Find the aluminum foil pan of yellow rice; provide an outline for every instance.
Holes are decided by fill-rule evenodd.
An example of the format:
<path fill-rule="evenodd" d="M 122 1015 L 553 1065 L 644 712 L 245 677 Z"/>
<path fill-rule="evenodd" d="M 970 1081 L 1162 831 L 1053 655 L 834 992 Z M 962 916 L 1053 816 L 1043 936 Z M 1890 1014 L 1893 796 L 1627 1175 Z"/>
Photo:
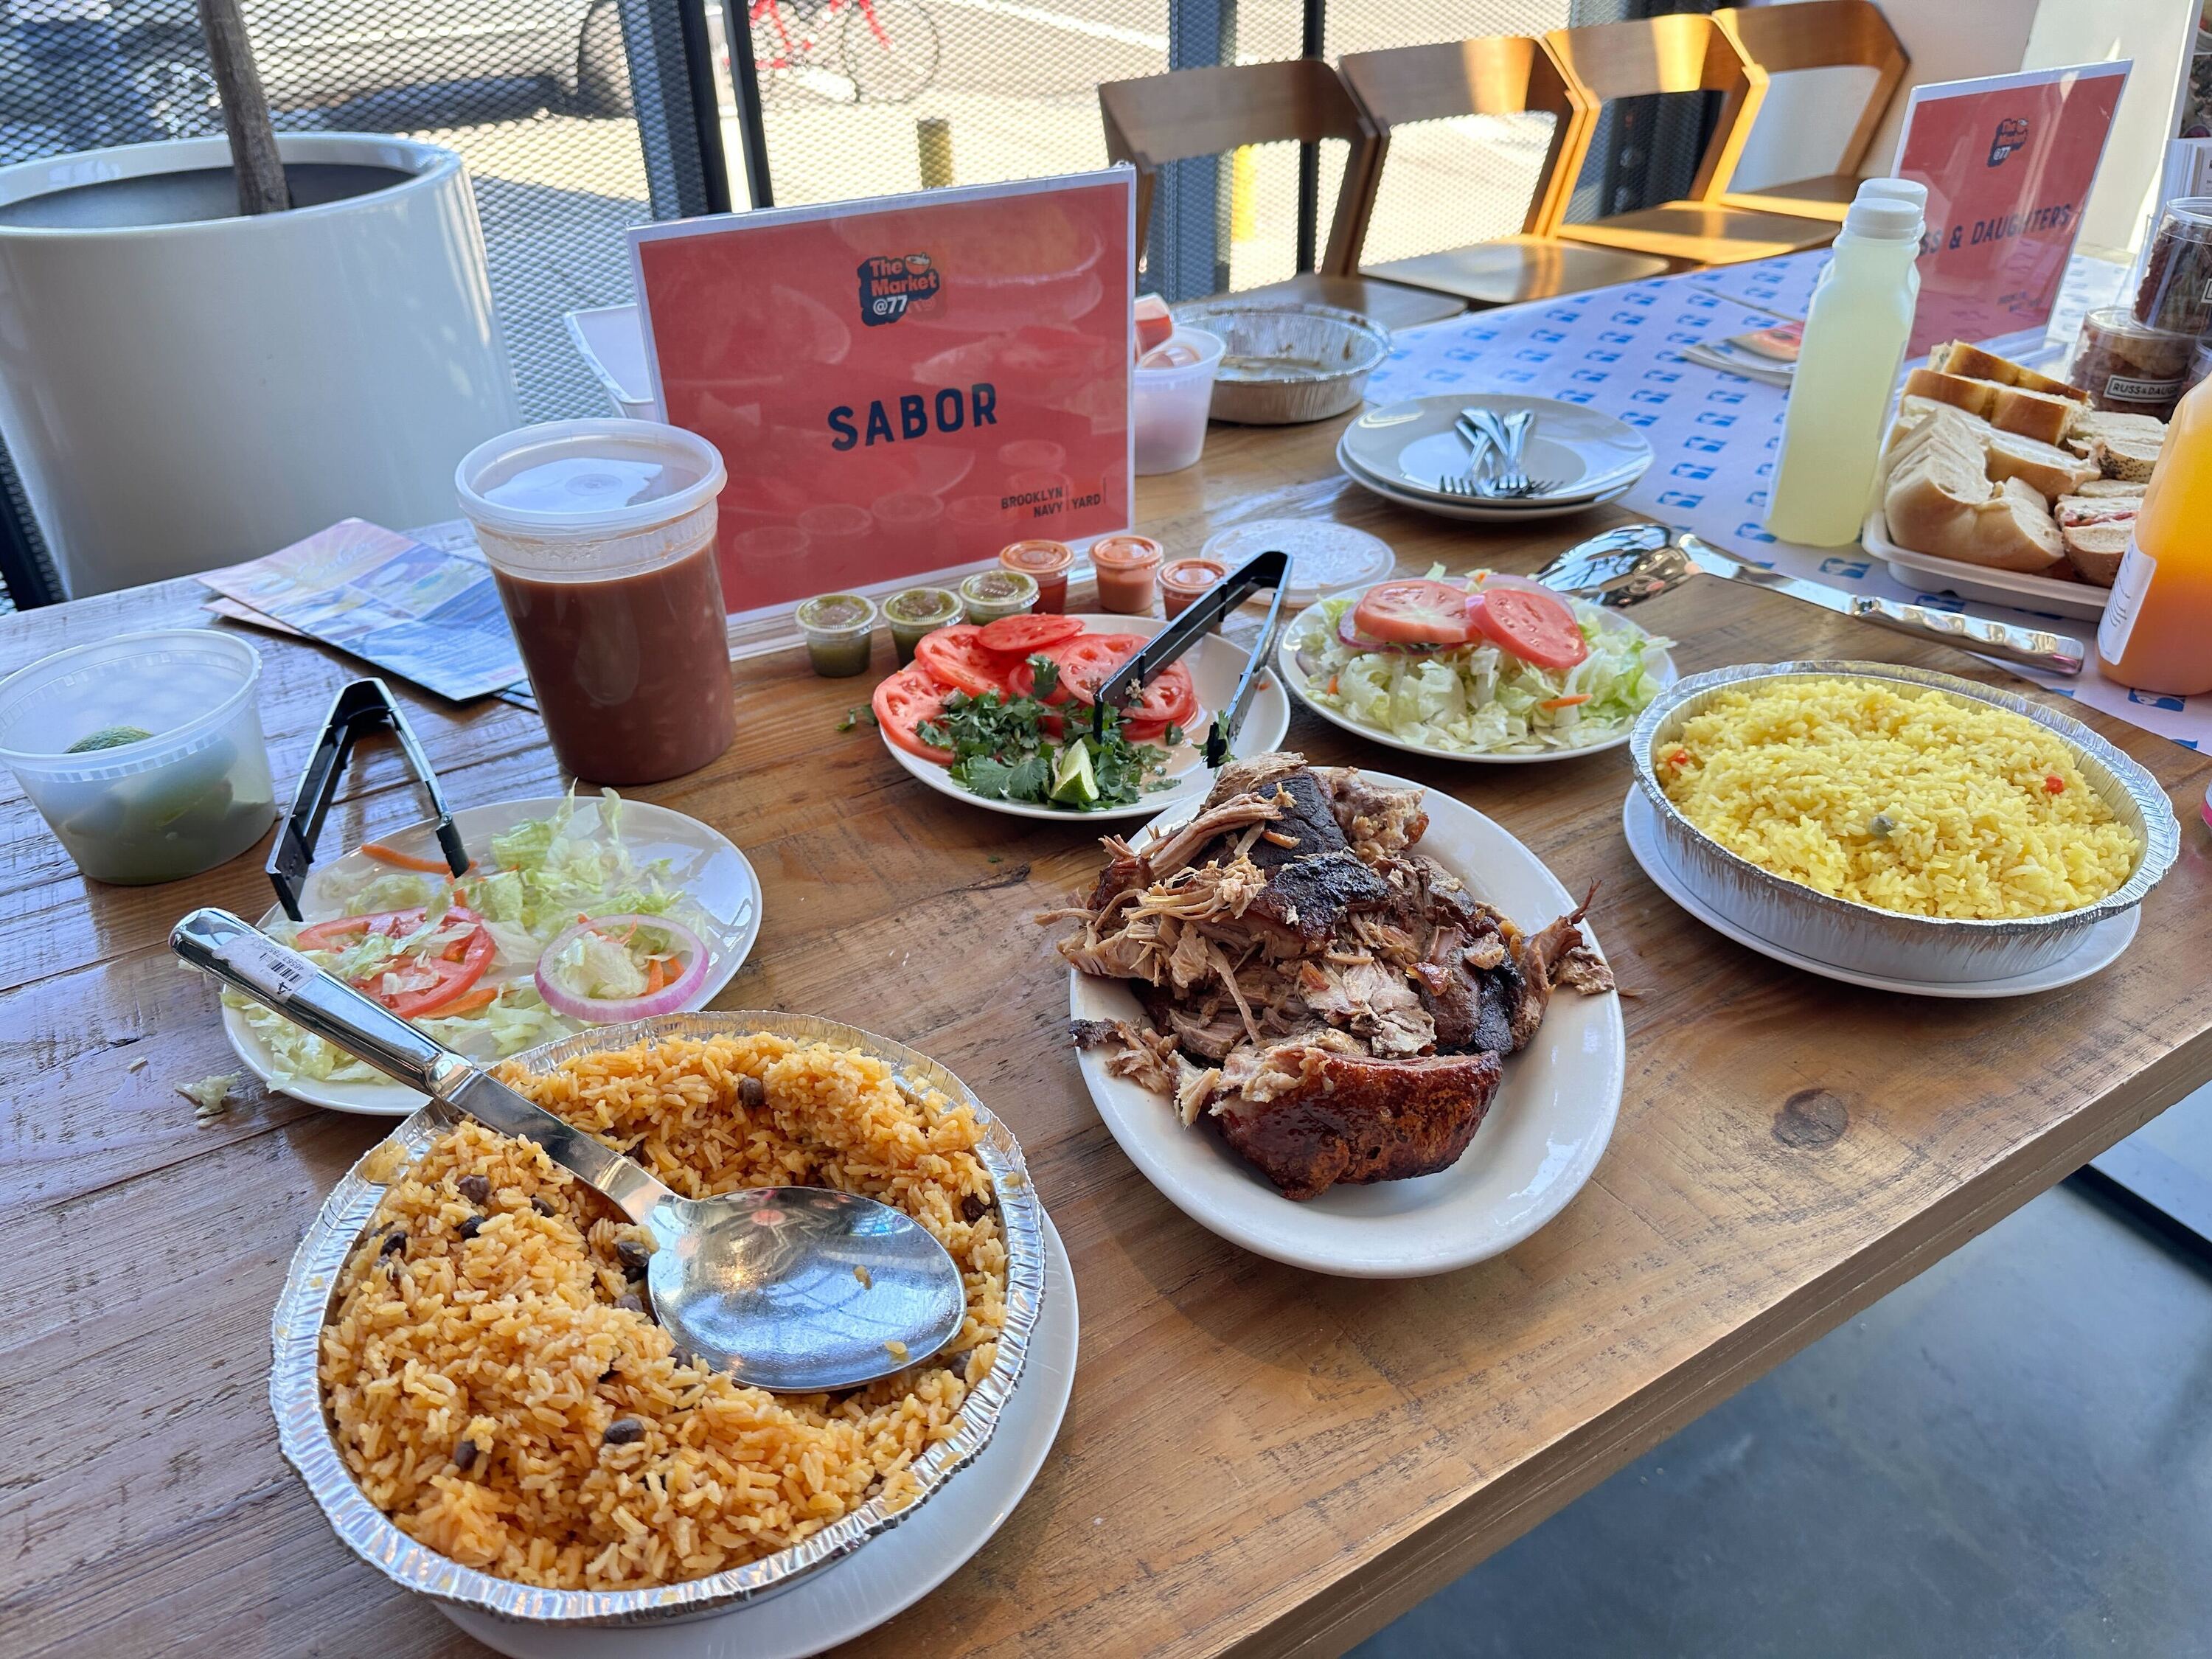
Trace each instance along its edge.
<path fill-rule="evenodd" d="M 1796 953 L 1868 975 L 1923 981 L 1969 982 L 2027 973 L 2063 958 L 2099 923 L 2138 906 L 2177 857 L 2179 830 L 2164 792 L 2145 769 L 2077 720 L 2027 698 L 1946 674 L 1883 663 L 1810 661 L 1734 667 L 1687 678 L 1669 688 L 1642 714 L 1630 741 L 1638 787 L 1654 809 L 1669 863 L 1689 890 L 1736 923 Z"/>
<path fill-rule="evenodd" d="M 520 1621 L 616 1626 L 690 1618 L 781 1590 L 909 1516 L 985 1447 L 1022 1370 L 1045 1285 L 1042 1213 L 1017 1140 L 952 1073 L 915 1051 L 842 1024 L 778 1012 L 705 1012 L 592 1030 L 517 1057 L 500 1074 L 541 1105 L 617 1145 L 687 1197 L 769 1184 L 817 1184 L 864 1193 L 914 1214 L 946 1246 L 967 1281 L 968 1318 L 944 1352 L 875 1384 L 833 1395 L 771 1395 L 685 1364 L 642 1304 L 640 1231 L 526 1141 L 501 1136 L 436 1103 L 412 1116 L 337 1183 L 299 1247 L 272 1323 L 271 1401 L 283 1449 L 346 1544 L 404 1588 Z"/>

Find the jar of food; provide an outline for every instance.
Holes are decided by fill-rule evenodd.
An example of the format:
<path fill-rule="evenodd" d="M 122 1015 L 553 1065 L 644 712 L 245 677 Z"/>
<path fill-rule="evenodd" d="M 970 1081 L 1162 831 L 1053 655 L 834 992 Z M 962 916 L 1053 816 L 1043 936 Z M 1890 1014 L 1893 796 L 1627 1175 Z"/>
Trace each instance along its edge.
<path fill-rule="evenodd" d="M 966 622 L 981 626 L 1003 617 L 1029 612 L 1037 601 L 1038 586 L 1035 579 L 1024 572 L 1001 568 L 969 575 L 960 583 L 957 592 Z"/>
<path fill-rule="evenodd" d="M 726 749 L 735 732 L 725 609 L 715 551 L 716 501 L 726 478 L 720 455 L 706 440 L 678 428 L 647 422 L 592 418 L 532 426 L 487 441 L 462 459 L 455 477 L 461 505 L 492 571 L 557 760 L 572 774 L 596 783 L 624 785 L 659 781 L 701 768 Z"/>
<path fill-rule="evenodd" d="M 903 666 L 912 663 L 920 640 L 929 633 L 961 620 L 962 610 L 959 597 L 952 590 L 941 587 L 921 586 L 901 591 L 884 602 L 882 614 L 890 626 L 899 664 Z"/>
<path fill-rule="evenodd" d="M 864 673 L 869 667 L 877 607 L 872 600 L 858 593 L 837 592 L 811 598 L 798 605 L 794 617 L 804 635 L 812 671 L 822 678 L 847 678 Z"/>
<path fill-rule="evenodd" d="M 1056 541 L 1036 539 L 1016 542 L 1002 549 L 998 556 L 1002 568 L 1030 575 L 1038 586 L 1036 608 L 1039 612 L 1059 614 L 1066 611 L 1068 574 L 1075 560 L 1071 548 Z"/>
<path fill-rule="evenodd" d="M 2092 405 L 2100 410 L 2169 417 L 2184 388 L 2197 343 L 2196 336 L 2169 332 L 2145 326 L 2124 306 L 2093 311 L 2085 317 L 2068 366 L 2067 381 L 2088 394 Z"/>
<path fill-rule="evenodd" d="M 2212 198 L 2182 198 L 2166 204 L 2152 240 L 2132 309 L 2133 319 L 2144 326 L 2166 332 L 2196 336 L 2212 329 Z"/>
<path fill-rule="evenodd" d="M 261 660 L 250 645 L 227 631 L 179 628 L 98 639 L 44 658 L 0 682 L 0 757 L 84 875 L 98 881 L 143 885 L 193 876 L 240 854 L 259 840 L 277 814 L 257 696 Z"/>
<path fill-rule="evenodd" d="M 1156 576 L 1164 555 L 1158 542 L 1133 533 L 1103 537 L 1090 550 L 1097 585 L 1097 602 L 1102 611 L 1119 614 L 1149 615 L 1154 611 Z"/>
<path fill-rule="evenodd" d="M 1166 618 L 1172 620 L 1204 592 L 1225 577 L 1228 568 L 1220 561 L 1205 557 L 1183 558 L 1163 568 L 1158 576 Z"/>

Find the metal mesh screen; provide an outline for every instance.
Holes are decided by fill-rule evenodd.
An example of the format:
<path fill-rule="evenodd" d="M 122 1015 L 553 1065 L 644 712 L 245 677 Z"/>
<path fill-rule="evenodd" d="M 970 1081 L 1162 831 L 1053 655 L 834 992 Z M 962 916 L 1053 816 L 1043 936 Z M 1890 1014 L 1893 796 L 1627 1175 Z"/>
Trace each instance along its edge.
<path fill-rule="evenodd" d="M 647 63 L 640 89 L 649 102 L 676 101 L 679 137 L 691 119 L 681 76 L 659 74 L 679 36 L 672 0 L 246 0 L 246 25 L 278 129 L 391 132 L 453 146 L 466 158 L 483 223 L 497 313 L 507 337 L 525 415 L 538 419 L 607 411 L 604 392 L 581 366 L 561 323 L 564 310 L 627 301 L 629 278 L 621 231 L 630 223 L 705 207 L 697 157 L 639 124 L 629 63 L 634 52 Z M 35 20 L 42 12 L 108 10 L 99 0 L 2 0 L 14 21 L 0 50 L 0 155 L 10 160 L 147 138 L 220 133 L 222 121 L 192 0 L 115 0 L 110 16 L 64 33 Z"/>

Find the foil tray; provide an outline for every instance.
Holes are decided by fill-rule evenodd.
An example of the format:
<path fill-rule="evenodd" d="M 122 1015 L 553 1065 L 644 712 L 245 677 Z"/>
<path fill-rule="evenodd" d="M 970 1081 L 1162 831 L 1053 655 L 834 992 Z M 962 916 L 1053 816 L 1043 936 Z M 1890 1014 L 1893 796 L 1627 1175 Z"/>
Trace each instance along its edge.
<path fill-rule="evenodd" d="M 679 1583 L 625 1590 L 558 1590 L 527 1585 L 465 1567 L 409 1537 L 367 1498 L 344 1463 L 322 1401 L 318 1368 L 319 1336 L 336 1297 L 341 1270 L 362 1237 L 386 1189 L 362 1177 L 363 1157 L 329 1194 L 296 1251 L 273 1318 L 270 1401 L 283 1448 L 343 1542 L 401 1588 L 524 1624 L 619 1626 L 684 1621 L 779 1593 L 911 1516 L 987 1445 L 1024 1367 L 1046 1283 L 1042 1212 L 1018 1139 L 953 1073 L 916 1050 L 838 1022 L 778 1012 L 707 1011 L 595 1029 L 526 1052 L 516 1058 L 540 1073 L 577 1054 L 657 1039 L 769 1034 L 861 1050 L 890 1064 L 902 1080 L 969 1104 L 985 1133 L 978 1153 L 992 1177 L 1009 1249 L 1006 1318 L 994 1367 L 969 1394 L 951 1434 L 912 1466 L 921 1490 L 906 1507 L 892 1511 L 875 1499 L 792 1547 L 740 1567 Z M 434 1137 L 464 1119 L 452 1109 L 434 1101 L 398 1125 L 393 1134 L 417 1158 Z"/>
<path fill-rule="evenodd" d="M 2007 977 L 2046 967 L 2080 946 L 2096 924 L 2137 907 L 2179 855 L 2179 826 L 2165 793 L 2148 772 L 2081 723 L 2031 699 L 1941 672 L 1880 662 L 1804 661 L 1738 666 L 1687 678 L 1665 690 L 1640 716 L 1629 744 L 1638 787 L 1653 808 L 1669 863 L 1690 890 L 1733 921 L 1789 950 L 1838 968 L 1887 978 L 1923 981 L 1967 982 Z M 1653 754 L 1674 739 L 1682 726 L 1720 694 L 1790 678 L 1874 679 L 2008 710 L 2049 729 L 2070 748 L 2086 780 L 2136 836 L 2142 849 L 2131 878 L 2105 900 L 2073 911 L 2019 920 L 1964 920 L 1908 915 L 1829 896 L 1753 865 L 1695 828 L 1669 801 L 1656 774 Z"/>
<path fill-rule="evenodd" d="M 1343 413 L 1359 405 L 1369 375 L 1389 352 L 1390 335 L 1379 325 L 1356 312 L 1318 305 L 1233 297 L 1176 307 L 1176 320 L 1211 331 L 1224 340 L 1225 349 L 1212 386 L 1209 418 L 1234 423 L 1273 425 L 1310 422 Z"/>

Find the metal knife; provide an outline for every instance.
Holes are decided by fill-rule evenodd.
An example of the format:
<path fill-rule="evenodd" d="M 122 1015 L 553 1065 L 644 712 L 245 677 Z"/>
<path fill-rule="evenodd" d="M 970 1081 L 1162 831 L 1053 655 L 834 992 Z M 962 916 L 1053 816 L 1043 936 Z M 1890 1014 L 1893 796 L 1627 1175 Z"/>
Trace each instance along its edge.
<path fill-rule="evenodd" d="M 1980 654 L 2063 675 L 2078 675 L 2085 662 L 2085 647 L 2080 640 L 2044 629 L 2017 627 L 1917 605 L 1851 593 L 1751 564 L 1711 546 L 1691 533 L 1676 532 L 1673 541 L 1701 573 L 1778 592 L 1834 612 L 1904 634 L 1937 640 Z"/>

